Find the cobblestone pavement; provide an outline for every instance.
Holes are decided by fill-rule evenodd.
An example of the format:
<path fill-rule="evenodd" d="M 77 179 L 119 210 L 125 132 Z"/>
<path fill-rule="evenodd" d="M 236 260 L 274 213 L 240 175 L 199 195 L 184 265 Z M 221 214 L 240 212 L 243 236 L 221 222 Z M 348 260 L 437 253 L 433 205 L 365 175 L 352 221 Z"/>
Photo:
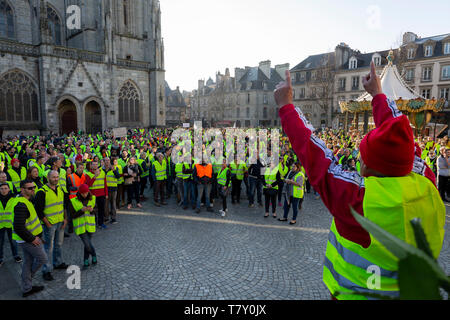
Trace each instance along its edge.
<path fill-rule="evenodd" d="M 44 284 L 45 290 L 27 299 L 91 299 L 95 300 L 124 299 L 134 300 L 151 299 L 162 300 L 189 299 L 198 300 L 202 299 L 233 300 L 249 299 L 278 300 L 307 300 L 329 299 L 328 291 L 322 281 L 322 267 L 331 217 L 320 200 L 316 200 L 312 194 L 307 194 L 297 224 L 293 226 L 270 217 L 265 219 L 263 208 L 248 208 L 246 198 L 238 205 L 229 205 L 229 214 L 223 218 L 218 213 L 220 203 L 215 203 L 215 213 L 207 212 L 204 207 L 199 215 L 190 209 L 185 211 L 176 206 L 172 197 L 168 206 L 157 208 L 149 201 L 145 202 L 143 209 L 121 210 L 118 216 L 119 223 L 97 232 L 93 239 L 100 264 L 81 272 L 81 290 L 69 290 L 66 285 L 69 275 L 62 271 L 54 271 L 55 282 L 44 282 L 40 270 L 34 278 L 34 284 Z M 21 266 L 12 260 L 9 244 L 5 243 L 5 264 L 0 269 L 0 299 L 22 299 L 19 285 Z M 82 265 L 83 247 L 78 237 L 73 235 L 65 239 L 63 250 L 64 261 L 68 264 Z M 450 275 L 450 209 L 447 205 L 445 242 L 439 262 Z M 278 216 L 283 208 L 277 207 Z"/>

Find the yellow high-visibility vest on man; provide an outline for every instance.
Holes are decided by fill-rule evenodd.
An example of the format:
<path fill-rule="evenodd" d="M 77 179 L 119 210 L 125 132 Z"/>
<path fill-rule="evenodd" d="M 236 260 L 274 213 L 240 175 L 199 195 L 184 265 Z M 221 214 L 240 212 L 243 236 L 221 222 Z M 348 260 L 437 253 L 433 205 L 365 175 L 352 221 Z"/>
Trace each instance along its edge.
<path fill-rule="evenodd" d="M 159 161 L 155 161 L 153 164 L 155 168 L 155 176 L 157 181 L 166 180 L 167 178 L 167 166 L 165 158 L 164 160 L 163 158 L 162 163 L 159 163 Z"/>
<path fill-rule="evenodd" d="M 361 176 L 356 172 L 348 172 L 335 162 L 332 150 L 328 149 L 323 141 L 312 134 L 313 129 L 300 110 L 292 104 L 292 87 L 289 71 L 286 75 L 287 82 L 279 85 L 275 93 L 284 132 L 288 135 L 291 145 L 305 169 L 311 185 L 318 193 L 334 218 L 329 235 L 323 271 L 323 280 L 332 296 L 338 299 L 370 299 L 364 294 L 375 294 L 396 297 L 400 296 L 398 265 L 398 259 L 370 234 L 357 223 L 351 212 L 350 206 L 360 215 L 370 220 L 396 237 L 412 245 L 417 246 L 410 220 L 419 217 L 434 258 L 438 257 L 443 245 L 445 220 L 445 207 L 433 182 L 435 178 L 424 161 L 415 156 L 414 136 L 408 118 L 399 111 L 395 103 L 382 94 L 381 83 L 372 62 L 370 75 L 363 78 L 364 88 L 372 95 L 373 117 L 376 128 L 368 133 L 360 143 L 361 167 Z M 374 275 L 374 269 L 379 278 L 375 286 L 371 280 Z M 337 292 L 344 293 L 336 297 Z"/>
<path fill-rule="evenodd" d="M 7 172 L 11 180 L 10 180 L 13 184 L 16 189 L 16 190 L 20 190 L 20 182 L 26 179 L 26 169 L 23 167 L 21 167 L 20 170 L 20 175 L 13 169 L 15 168 L 8 169 Z"/>
<path fill-rule="evenodd" d="M 43 191 L 45 194 L 45 206 L 43 212 L 48 221 L 53 225 L 64 221 L 64 193 L 61 188 L 57 187 L 56 190 L 56 194 L 51 188 L 45 185 L 38 191 Z"/>

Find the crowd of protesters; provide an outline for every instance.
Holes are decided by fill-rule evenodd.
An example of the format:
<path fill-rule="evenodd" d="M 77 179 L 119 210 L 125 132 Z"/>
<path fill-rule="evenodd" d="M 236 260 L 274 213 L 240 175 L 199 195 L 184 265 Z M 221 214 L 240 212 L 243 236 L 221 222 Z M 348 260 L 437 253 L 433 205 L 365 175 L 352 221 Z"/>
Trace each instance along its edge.
<path fill-rule="evenodd" d="M 264 208 L 264 217 L 272 216 L 280 221 L 287 221 L 292 207 L 292 217 L 289 223 L 295 224 L 304 199 L 304 194 L 312 192 L 319 197 L 309 184 L 304 168 L 293 151 L 287 136 L 281 134 L 279 141 L 279 162 L 265 163 L 258 153 L 254 162 L 227 163 L 224 156 L 223 161 L 212 159 L 193 159 L 193 163 L 175 163 L 172 158 L 172 150 L 179 143 L 171 138 L 173 129 L 131 129 L 126 137 L 115 138 L 110 130 L 96 135 L 80 133 L 61 136 L 54 134 L 28 137 L 24 136 L 8 137 L 0 142 L 0 267 L 3 263 L 3 245 L 6 234 L 15 262 L 23 263 L 22 278 L 22 291 L 25 296 L 41 291 L 43 287 L 31 285 L 32 276 L 42 267 L 43 278 L 47 281 L 53 281 L 52 270 L 65 269 L 69 266 L 62 260 L 63 240 L 75 233 L 84 245 L 83 268 L 97 264 L 97 255 L 91 239 L 97 229 L 108 229 L 107 223 L 118 224 L 117 211 L 121 209 L 132 210 L 133 204 L 140 209 L 143 202 L 150 200 L 150 189 L 153 194 L 149 206 L 166 206 L 171 197 L 182 210 L 192 209 L 199 214 L 203 205 L 208 212 L 213 212 L 216 200 L 220 207 L 219 214 L 225 217 L 228 211 L 230 198 L 232 206 L 240 206 L 242 200 L 246 198 L 251 209 L 257 206 Z M 435 140 L 419 136 L 416 140 L 416 155 L 424 159 L 438 178 L 438 185 L 441 196 L 445 202 L 450 195 L 450 143 L 447 137 Z M 345 133 L 341 130 L 324 129 L 315 133 L 333 152 L 336 162 L 349 171 L 360 171 L 359 144 L 362 138 L 360 131 L 352 129 Z M 24 260 L 19 256 L 17 244 L 22 247 Z M 282 207 L 282 214 L 277 215 L 277 207 Z M 245 151 L 250 150 L 246 138 Z"/>

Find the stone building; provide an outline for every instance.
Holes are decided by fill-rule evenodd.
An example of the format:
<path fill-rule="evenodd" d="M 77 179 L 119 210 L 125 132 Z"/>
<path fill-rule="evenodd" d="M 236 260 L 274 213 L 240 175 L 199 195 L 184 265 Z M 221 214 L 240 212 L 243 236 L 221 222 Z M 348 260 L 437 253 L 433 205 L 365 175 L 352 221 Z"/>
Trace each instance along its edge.
<path fill-rule="evenodd" d="M 80 130 L 88 132 L 96 132 L 115 127 L 144 127 L 165 125 L 164 68 L 164 45 L 161 36 L 161 13 L 159 1 L 154 0 L 0 0 L 0 125 L 4 135 L 20 133 L 45 133 L 50 131 L 64 133 Z M 80 14 L 70 8 L 73 4 L 79 7 Z M 77 17 L 81 23 L 76 25 Z"/>
<path fill-rule="evenodd" d="M 388 50 L 366 53 L 350 48 L 346 43 L 341 43 L 336 47 L 334 52 L 320 54 L 308 57 L 291 70 L 294 92 L 294 103 L 302 109 L 306 116 L 316 128 L 323 127 L 343 128 L 346 124 L 363 123 L 362 115 L 357 119 L 352 115 L 347 115 L 347 122 L 344 115 L 340 113 L 339 102 L 355 100 L 365 92 L 362 83 L 363 77 L 369 73 L 371 60 L 375 65 L 379 74 L 387 64 Z M 403 42 L 400 48 L 394 49 L 394 62 L 406 83 L 424 98 L 443 98 L 449 101 L 450 83 L 450 34 L 421 38 L 410 32 L 406 32 L 403 37 Z M 450 110 L 447 103 L 443 112 L 435 115 L 435 121 L 442 123 L 450 123 Z M 322 78 L 322 74 L 328 74 L 328 77 Z"/>
<path fill-rule="evenodd" d="M 274 100 L 273 92 L 277 84 L 285 79 L 285 71 L 289 69 L 289 64 L 277 65 L 273 69 L 271 66 L 271 61 L 262 61 L 255 67 L 235 68 L 235 72 L 234 77 L 231 77 L 229 69 L 226 69 L 225 74 L 217 73 L 215 83 L 211 78 L 207 81 L 199 80 L 198 89 L 193 91 L 191 99 L 191 121 L 203 121 L 204 125 L 209 126 L 220 126 L 255 127 L 262 126 L 267 127 L 280 126 L 280 121 L 278 117 L 278 109 Z"/>
<path fill-rule="evenodd" d="M 170 127 L 181 126 L 186 121 L 187 109 L 187 105 L 185 99 L 178 86 L 174 91 L 169 86 L 166 81 L 165 93 L 166 97 L 166 125 Z"/>

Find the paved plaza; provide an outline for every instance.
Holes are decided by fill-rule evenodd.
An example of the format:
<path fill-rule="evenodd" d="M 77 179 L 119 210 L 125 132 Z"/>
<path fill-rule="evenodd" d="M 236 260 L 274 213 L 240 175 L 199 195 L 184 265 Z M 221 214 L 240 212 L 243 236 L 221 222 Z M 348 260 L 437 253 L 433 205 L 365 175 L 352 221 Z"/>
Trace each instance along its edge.
<path fill-rule="evenodd" d="M 215 203 L 215 213 L 207 212 L 204 207 L 199 215 L 190 209 L 185 211 L 176 206 L 172 197 L 168 206 L 157 208 L 149 201 L 145 202 L 143 209 L 119 210 L 118 225 L 109 225 L 107 230 L 97 231 L 93 239 L 100 264 L 81 272 L 81 289 L 68 290 L 66 282 L 70 275 L 62 271 L 53 271 L 54 281 L 45 283 L 39 270 L 33 284 L 44 284 L 45 290 L 27 299 L 82 299 L 105 300 L 115 299 L 146 300 L 204 299 L 225 300 L 257 299 L 268 300 L 329 300 L 329 294 L 322 281 L 322 267 L 331 217 L 322 203 L 311 194 L 307 194 L 297 224 L 293 226 L 270 217 L 264 218 L 264 208 L 249 208 L 246 198 L 239 205 L 229 205 L 229 214 L 223 218 L 218 214 L 219 203 Z M 20 265 L 14 262 L 10 254 L 9 244 L 5 243 L 5 264 L 0 269 L 0 299 L 22 299 L 20 288 Z M 83 247 L 79 238 L 73 235 L 65 239 L 63 250 L 64 263 L 82 266 Z M 450 275 L 450 209 L 447 205 L 445 241 L 439 262 Z M 283 208 L 278 207 L 277 212 L 280 217 Z"/>

